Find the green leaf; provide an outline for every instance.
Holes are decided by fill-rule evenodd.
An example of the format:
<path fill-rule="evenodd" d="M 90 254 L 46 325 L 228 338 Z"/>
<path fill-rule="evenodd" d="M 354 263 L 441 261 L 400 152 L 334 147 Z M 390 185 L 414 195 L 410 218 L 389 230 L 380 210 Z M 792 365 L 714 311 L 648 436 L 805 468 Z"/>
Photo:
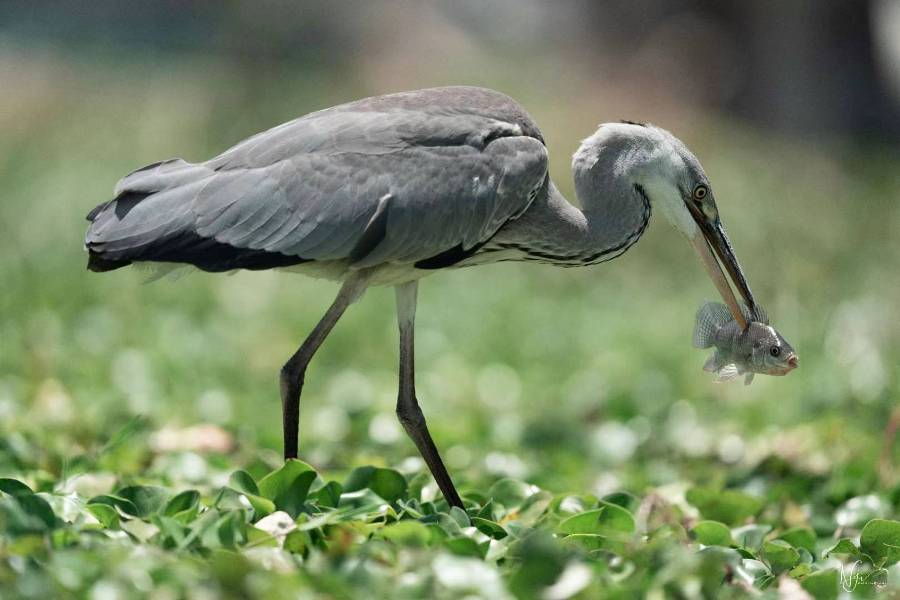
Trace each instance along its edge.
<path fill-rule="evenodd" d="M 142 543 L 146 543 L 159 533 L 159 526 L 140 519 L 131 519 L 120 523 L 121 530 L 125 531 Z"/>
<path fill-rule="evenodd" d="M 782 540 L 766 541 L 762 546 L 761 557 L 768 563 L 773 574 L 777 575 L 791 569 L 799 562 L 800 556 L 798 551 L 788 543 Z"/>
<path fill-rule="evenodd" d="M 763 502 L 759 499 L 739 491 L 733 490 L 718 490 L 707 488 L 692 488 L 687 493 L 686 497 L 689 503 L 696 507 L 706 519 L 722 522 L 729 525 L 737 525 L 745 521 L 748 517 L 756 515 L 763 508 Z"/>
<path fill-rule="evenodd" d="M 443 540 L 443 545 L 455 555 L 476 557 L 480 559 L 484 558 L 487 552 L 488 544 L 479 544 L 474 540 L 468 537 L 454 537 Z"/>
<path fill-rule="evenodd" d="M 315 492 L 317 502 L 320 506 L 325 507 L 335 508 L 339 505 L 340 499 L 343 489 L 340 483 L 335 481 L 331 481 Z"/>
<path fill-rule="evenodd" d="M 246 531 L 246 523 L 239 512 L 231 512 L 222 517 L 217 525 L 217 531 L 219 540 L 223 547 L 230 548 L 234 548 L 239 545 L 245 543 L 247 538 Z"/>
<path fill-rule="evenodd" d="M 119 510 L 128 516 L 138 516 L 139 511 L 136 506 L 129 500 L 116 495 L 102 495 L 91 498 L 88 502 L 88 504 L 102 504 L 110 506 Z"/>
<path fill-rule="evenodd" d="M 275 503 L 277 509 L 283 510 L 294 518 L 303 512 L 304 504 L 307 498 L 309 489 L 318 475 L 313 471 L 309 471 L 300 474 L 294 481 L 288 489 L 287 494 L 277 497 Z"/>
<path fill-rule="evenodd" d="M 830 548 L 825 551 L 825 556 L 829 556 L 833 554 L 856 556 L 860 554 L 859 548 L 848 538 L 842 538 Z"/>
<path fill-rule="evenodd" d="M 459 537 L 464 535 L 462 529 L 457 521 L 447 513 L 436 513 L 436 514 L 428 516 L 422 519 L 422 523 L 437 523 L 447 535 L 449 537 Z"/>
<path fill-rule="evenodd" d="M 627 492 L 621 491 L 609 494 L 603 497 L 603 501 L 620 506 L 633 513 L 637 509 L 640 504 L 640 499 Z"/>
<path fill-rule="evenodd" d="M 242 470 L 234 471 L 229 478 L 228 486 L 238 491 L 259 496 L 260 494 L 259 488 L 250 474 Z"/>
<path fill-rule="evenodd" d="M 179 545 L 180 549 L 188 548 L 193 544 L 199 543 L 204 546 L 208 541 L 217 546 L 218 542 L 215 532 L 216 524 L 222 513 L 216 509 L 211 509 L 203 513 L 189 525 L 189 531 L 183 540 Z M 238 492 L 225 488 L 232 493 L 236 494 Z"/>
<path fill-rule="evenodd" d="M 467 513 L 463 510 L 453 505 L 450 509 L 448 514 L 456 521 L 460 528 L 464 528 L 469 527 L 472 525 L 471 521 Z"/>
<path fill-rule="evenodd" d="M 344 491 L 341 496 L 338 507 L 347 511 L 363 511 L 376 510 L 378 506 L 384 504 L 384 499 L 379 496 L 367 488 L 351 492 Z"/>
<path fill-rule="evenodd" d="M 551 504 L 551 510 L 562 516 L 576 514 L 584 511 L 596 506 L 598 499 L 591 495 L 584 495 L 566 494 L 555 498 Z"/>
<path fill-rule="evenodd" d="M 752 524 L 732 529 L 732 536 L 739 546 L 755 551 L 760 548 L 766 535 L 773 529 L 769 525 Z"/>
<path fill-rule="evenodd" d="M 137 485 L 123 488 L 116 492 L 116 496 L 129 501 L 133 504 L 137 512 L 133 513 L 134 515 L 142 518 L 158 512 L 164 505 L 170 493 L 164 488 L 153 486 L 143 486 Z"/>
<path fill-rule="evenodd" d="M 6 530 L 15 535 L 31 533 L 41 533 L 49 531 L 55 528 L 57 524 L 57 519 L 49 503 L 38 495 L 30 494 L 29 495 L 11 496 L 0 500 L 0 521 Z"/>
<path fill-rule="evenodd" d="M 100 523 L 105 529 L 116 529 L 119 525 L 119 516 L 114 507 L 106 504 L 96 503 L 92 504 L 87 504 L 86 508 Z"/>
<path fill-rule="evenodd" d="M 295 518 L 301 511 L 311 485 L 317 476 L 316 472 L 308 464 L 295 459 L 287 460 L 282 467 L 263 478 L 259 483 L 259 492 L 263 497 L 272 501 L 277 509 L 283 510 Z M 253 501 L 249 494 L 247 498 Z"/>
<path fill-rule="evenodd" d="M 15 479 L 9 478 L 0 478 L 0 492 L 13 496 L 30 495 L 34 493 L 29 486 Z"/>
<path fill-rule="evenodd" d="M 364 466 L 353 470 L 343 485 L 344 492 L 354 492 L 367 488 L 386 501 L 391 502 L 404 497 L 407 491 L 407 483 L 404 477 L 398 472 L 392 469 L 381 468 L 370 466 Z"/>
<path fill-rule="evenodd" d="M 612 543 L 609 538 L 603 535 L 581 533 L 583 534 L 570 534 L 562 538 L 562 542 L 580 548 L 585 551 L 592 552 L 610 548 Z"/>
<path fill-rule="evenodd" d="M 497 503 L 501 504 L 508 509 L 520 505 L 530 496 L 535 493 L 536 489 L 531 485 L 521 481 L 508 478 L 504 478 L 499 480 L 492 485 L 488 491 L 487 496 Z"/>
<path fill-rule="evenodd" d="M 168 517 L 173 517 L 178 514 L 187 511 L 192 511 L 198 507 L 200 495 L 196 490 L 187 490 L 178 494 L 169 500 L 163 509 L 162 514 Z"/>
<path fill-rule="evenodd" d="M 427 522 L 429 523 L 424 523 L 428 530 L 431 536 L 432 543 L 441 541 L 447 539 L 452 536 L 438 523 L 434 522 Z"/>
<path fill-rule="evenodd" d="M 431 534 L 427 526 L 417 521 L 411 520 L 403 520 L 388 525 L 378 530 L 375 535 L 380 538 L 391 541 L 400 545 L 415 547 L 423 547 L 427 545 L 431 538 Z"/>
<path fill-rule="evenodd" d="M 531 599 L 542 597 L 538 591 L 556 582 L 570 561 L 571 553 L 568 549 L 561 545 L 546 532 L 541 530 L 536 530 L 510 546 L 509 552 L 520 559 L 520 563 L 510 565 L 509 590 L 518 598 Z"/>
<path fill-rule="evenodd" d="M 292 553 L 299 554 L 305 553 L 306 549 L 311 546 L 312 542 L 309 532 L 298 530 L 294 530 L 287 535 L 284 542 L 284 550 Z"/>
<path fill-rule="evenodd" d="M 247 492 L 243 492 L 229 487 L 222 488 L 215 501 L 214 506 L 219 509 L 224 510 L 230 509 L 235 510 L 245 509 L 248 502 L 253 510 L 254 520 L 258 520 L 270 514 L 276 510 L 275 504 L 271 500 Z"/>
<path fill-rule="evenodd" d="M 508 533 L 502 526 L 495 522 L 481 517 L 471 517 L 471 523 L 480 531 L 491 538 L 499 540 L 507 537 Z"/>
<path fill-rule="evenodd" d="M 601 501 L 601 507 L 577 514 L 562 521 L 558 527 L 558 532 L 562 534 L 594 534 L 620 538 L 632 534 L 635 530 L 635 524 L 633 516 L 625 509 L 617 505 Z"/>
<path fill-rule="evenodd" d="M 279 545 L 278 539 L 270 533 L 262 530 L 251 525 L 246 527 L 247 543 L 253 547 L 278 547 Z M 296 533 L 295 529 L 292 533 Z"/>
<path fill-rule="evenodd" d="M 860 539 L 860 549 L 872 559 L 874 565 L 880 567 L 888 567 L 900 561 L 900 522 L 886 519 L 873 519 L 864 525 Z"/>
<path fill-rule="evenodd" d="M 408 489 L 407 493 L 409 498 L 421 500 L 422 489 L 431 482 L 431 476 L 427 473 L 419 472 L 412 476 L 408 483 Z"/>
<path fill-rule="evenodd" d="M 815 555 L 816 551 L 816 544 L 817 538 L 815 532 L 809 528 L 797 527 L 788 530 L 782 533 L 778 538 L 787 542 L 796 548 L 806 549 L 810 554 Z"/>
<path fill-rule="evenodd" d="M 490 520 L 494 520 L 493 507 L 493 500 L 488 500 L 478 511 L 476 516 L 480 518 Z"/>
<path fill-rule="evenodd" d="M 829 569 L 811 573 L 802 579 L 800 583 L 804 590 L 808 592 L 816 600 L 837 600 L 839 591 L 839 575 L 837 569 Z"/>
<path fill-rule="evenodd" d="M 256 493 L 272 501 L 276 501 L 276 498 L 283 497 L 289 490 L 296 479 L 304 473 L 311 472 L 315 473 L 314 469 L 306 463 L 297 459 L 289 459 L 280 468 L 265 476 L 259 483 L 257 492 L 246 490 L 250 493 Z"/>
<path fill-rule="evenodd" d="M 161 515 L 158 515 L 151 520 L 158 527 L 163 540 L 163 546 L 167 548 L 177 547 L 183 544 L 189 529 L 181 522 L 173 518 Z"/>
<path fill-rule="evenodd" d="M 732 546 L 734 543 L 729 528 L 722 523 L 715 521 L 700 521 L 693 527 L 692 532 L 698 541 L 702 544 L 709 546 Z"/>
<path fill-rule="evenodd" d="M 723 573 L 731 573 L 739 577 L 739 571 L 744 559 L 736 549 L 719 546 L 709 545 L 697 552 L 699 563 L 696 568 L 696 572 L 702 582 L 705 593 L 697 597 L 718 598 L 722 593 Z"/>
<path fill-rule="evenodd" d="M 542 490 L 529 496 L 520 506 L 515 521 L 522 525 L 530 527 L 534 526 L 546 511 L 553 501 L 553 495 L 546 491 Z"/>

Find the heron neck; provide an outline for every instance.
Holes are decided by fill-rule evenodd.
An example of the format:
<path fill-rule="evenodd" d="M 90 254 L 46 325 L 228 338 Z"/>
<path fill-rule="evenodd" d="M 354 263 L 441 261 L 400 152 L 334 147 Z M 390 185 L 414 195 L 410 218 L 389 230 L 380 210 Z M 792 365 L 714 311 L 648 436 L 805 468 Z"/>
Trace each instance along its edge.
<path fill-rule="evenodd" d="M 593 192 L 589 180 L 576 178 L 576 193 L 583 210 L 570 203 L 548 179 L 545 193 L 539 194 L 529 209 L 518 219 L 499 232 L 495 244 L 500 248 L 520 251 L 519 260 L 542 262 L 562 266 L 585 266 L 607 261 L 620 256 L 638 240 L 648 225 L 651 213 L 650 202 L 640 187 L 601 195 Z"/>

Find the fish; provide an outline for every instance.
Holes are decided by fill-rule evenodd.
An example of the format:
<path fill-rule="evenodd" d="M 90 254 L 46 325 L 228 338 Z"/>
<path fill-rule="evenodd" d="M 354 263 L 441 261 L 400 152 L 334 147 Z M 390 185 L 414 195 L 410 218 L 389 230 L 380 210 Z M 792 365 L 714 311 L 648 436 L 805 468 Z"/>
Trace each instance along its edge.
<path fill-rule="evenodd" d="M 758 307 L 752 316 L 746 306 L 741 307 L 748 325 L 742 328 L 725 305 L 717 302 L 706 302 L 698 309 L 693 335 L 693 346 L 702 349 L 714 347 L 715 351 L 707 360 L 703 367 L 705 371 L 715 373 L 719 382 L 730 380 L 740 375 L 745 375 L 744 385 L 749 385 L 756 374 L 783 376 L 799 366 L 799 358 L 796 351 L 779 332 L 769 325 L 767 313 Z"/>

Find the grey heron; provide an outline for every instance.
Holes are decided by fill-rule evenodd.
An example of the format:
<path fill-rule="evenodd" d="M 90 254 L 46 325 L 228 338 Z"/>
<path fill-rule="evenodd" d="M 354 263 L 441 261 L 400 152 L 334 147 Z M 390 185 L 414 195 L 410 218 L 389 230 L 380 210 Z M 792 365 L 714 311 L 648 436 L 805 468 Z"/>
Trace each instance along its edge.
<path fill-rule="evenodd" d="M 594 265 L 623 255 L 643 234 L 655 208 L 691 242 L 710 277 L 739 324 L 747 324 L 720 262 L 751 312 L 757 306 L 722 224 L 709 180 L 696 157 L 672 134 L 656 126 L 625 121 L 604 124 L 585 139 L 573 157 L 574 186 L 581 209 L 566 201 L 548 175 L 548 153 L 538 126 L 518 103 L 497 91 L 471 87 L 443 87 L 368 98 L 314 112 L 253 136 L 204 163 L 170 159 L 138 169 L 118 181 L 113 198 L 90 211 L 86 243 L 91 271 L 108 271 L 138 262 L 186 263 L 208 272 L 281 268 L 342 282 L 336 299 L 280 373 L 285 459 L 297 457 L 300 396 L 308 363 L 347 308 L 370 286 L 394 285 L 400 338 L 397 416 L 420 452 L 449 505 L 463 505 L 432 439 L 416 396 L 414 372 L 414 326 L 418 280 L 439 270 L 510 260 L 546 263 L 567 267 Z"/>

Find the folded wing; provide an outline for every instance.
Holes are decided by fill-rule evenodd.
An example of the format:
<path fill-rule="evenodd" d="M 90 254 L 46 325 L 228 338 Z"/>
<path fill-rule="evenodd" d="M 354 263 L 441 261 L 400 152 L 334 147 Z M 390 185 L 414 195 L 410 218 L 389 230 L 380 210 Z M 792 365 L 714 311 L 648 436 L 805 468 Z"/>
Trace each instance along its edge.
<path fill-rule="evenodd" d="M 208 270 L 269 267 L 308 261 L 345 260 L 358 268 L 387 263 L 418 263 L 455 249 L 465 253 L 485 242 L 505 223 L 525 210 L 547 175 L 547 153 L 539 133 L 527 116 L 508 98 L 494 92 L 469 88 L 445 88 L 370 99 L 317 112 L 252 137 L 206 163 L 192 164 L 179 160 L 166 161 L 131 173 L 118 184 L 116 199 L 92 210 L 86 244 L 98 265 L 120 266 L 137 260 L 186 262 Z"/>

